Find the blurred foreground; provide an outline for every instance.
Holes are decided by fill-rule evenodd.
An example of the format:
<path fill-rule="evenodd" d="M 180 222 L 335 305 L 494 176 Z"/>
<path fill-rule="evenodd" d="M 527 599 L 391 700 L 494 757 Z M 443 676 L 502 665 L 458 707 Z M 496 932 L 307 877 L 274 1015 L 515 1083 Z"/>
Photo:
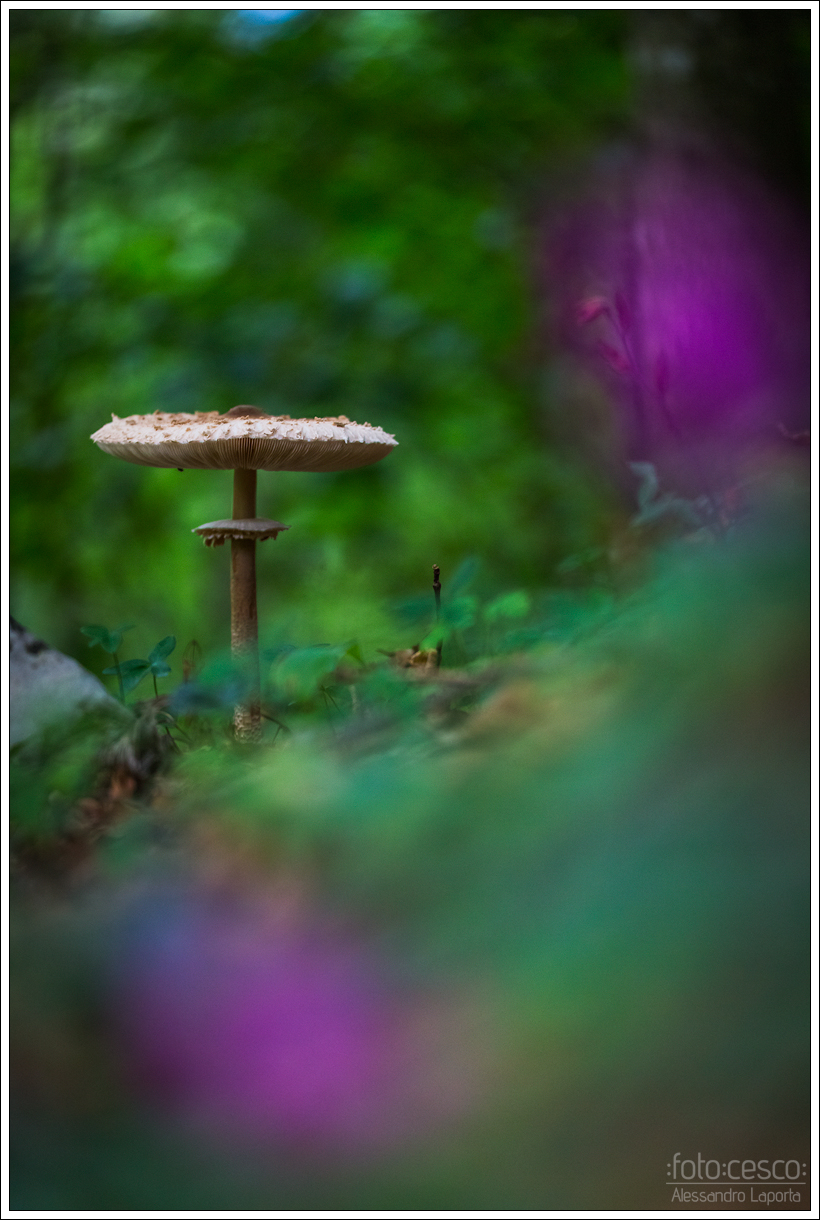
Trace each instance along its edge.
<path fill-rule="evenodd" d="M 780 466 L 749 492 L 744 515 L 719 538 L 704 529 L 654 544 L 628 588 L 612 598 L 580 593 L 570 613 L 553 602 L 518 618 L 477 610 L 496 642 L 481 659 L 447 669 L 459 632 L 447 636 L 441 671 L 352 662 L 306 677 L 289 725 L 254 752 L 230 744 L 226 709 L 177 716 L 190 738 L 179 755 L 160 749 L 152 778 L 131 787 L 91 799 L 107 729 L 22 747 L 15 760 L 13 839 L 16 855 L 12 930 L 13 1206 L 20 1209 L 665 1208 L 672 1156 L 808 1161 L 809 922 L 808 528 L 800 471 Z M 158 737 L 149 700 L 130 734 L 133 754 Z"/>

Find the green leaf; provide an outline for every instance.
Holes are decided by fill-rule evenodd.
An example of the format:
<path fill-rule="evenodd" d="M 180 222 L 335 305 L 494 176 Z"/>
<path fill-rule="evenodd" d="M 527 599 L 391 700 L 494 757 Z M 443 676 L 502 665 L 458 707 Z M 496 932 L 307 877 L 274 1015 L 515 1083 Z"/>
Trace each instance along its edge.
<path fill-rule="evenodd" d="M 93 647 L 98 644 L 107 652 L 113 654 L 118 650 L 122 641 L 122 635 L 125 631 L 133 629 L 134 624 L 123 624 L 112 630 L 100 625 L 92 625 L 81 627 L 80 631 L 89 638 L 89 646 Z"/>
<path fill-rule="evenodd" d="M 127 695 L 136 688 L 149 671 L 146 669 L 134 671 L 123 676 L 123 685 L 124 691 Z"/>
<path fill-rule="evenodd" d="M 449 633 L 442 627 L 437 625 L 424 637 L 419 646 L 423 651 L 432 648 L 436 648 L 445 641 Z"/>
<path fill-rule="evenodd" d="M 171 673 L 171 667 L 167 665 L 164 661 L 159 660 L 152 663 L 150 667 L 152 674 L 156 677 L 164 677 Z"/>
<path fill-rule="evenodd" d="M 149 669 L 143 669 L 138 671 L 133 671 L 127 674 L 123 675 L 123 684 L 124 692 L 127 694 L 134 690 L 138 684 L 142 681 Z"/>
<path fill-rule="evenodd" d="M 144 659 L 132 659 L 122 662 L 117 666 L 110 667 L 102 672 L 107 674 L 119 672 L 123 674 L 134 672 L 138 670 L 143 671 L 147 671 L 150 667 L 151 663 Z"/>
<path fill-rule="evenodd" d="M 132 659 L 122 663 L 118 666 L 113 666 L 106 669 L 102 673 L 119 676 L 123 683 L 124 692 L 129 693 L 136 688 L 143 678 L 152 668 L 151 663 L 143 659 Z"/>
<path fill-rule="evenodd" d="M 81 632 L 89 638 L 89 647 L 93 647 L 99 644 L 104 651 L 111 653 L 115 653 L 121 642 L 121 636 L 117 631 L 113 632 L 101 625 L 91 625 L 80 628 Z"/>
<path fill-rule="evenodd" d="M 354 641 L 350 646 L 344 655 L 350 657 L 362 666 L 366 665 L 359 643 Z"/>
<path fill-rule="evenodd" d="M 176 646 L 176 638 L 173 636 L 167 636 L 154 647 L 149 655 L 149 661 L 154 662 L 159 661 L 170 655 L 174 650 Z"/>

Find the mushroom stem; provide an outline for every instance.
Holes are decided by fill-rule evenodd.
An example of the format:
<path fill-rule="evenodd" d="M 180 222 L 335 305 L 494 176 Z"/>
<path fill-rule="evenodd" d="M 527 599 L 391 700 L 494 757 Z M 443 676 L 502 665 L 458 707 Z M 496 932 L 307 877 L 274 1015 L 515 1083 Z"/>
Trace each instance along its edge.
<path fill-rule="evenodd" d="M 235 734 L 238 740 L 257 740 L 261 734 L 260 685 L 255 559 L 256 540 L 232 539 L 231 545 L 231 639 L 233 656 L 248 673 L 249 688 L 244 701 L 236 706 L 234 713 Z M 234 474 L 233 519 L 255 518 L 256 514 L 256 497 L 257 471 L 253 469 L 235 469 Z"/>

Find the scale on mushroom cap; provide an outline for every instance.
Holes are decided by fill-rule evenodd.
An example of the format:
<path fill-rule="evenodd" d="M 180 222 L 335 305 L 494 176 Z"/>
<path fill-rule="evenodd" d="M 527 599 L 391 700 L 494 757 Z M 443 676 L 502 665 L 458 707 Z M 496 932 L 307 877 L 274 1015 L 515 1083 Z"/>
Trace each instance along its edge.
<path fill-rule="evenodd" d="M 259 738 L 261 727 L 255 558 L 256 543 L 290 528 L 279 522 L 256 517 L 257 470 L 332 472 L 370 465 L 386 457 L 397 444 L 395 438 L 376 426 L 355 424 L 344 416 L 295 420 L 287 416 L 271 416 L 253 406 L 238 406 L 227 412 L 155 414 L 113 419 L 90 437 L 105 452 L 135 464 L 174 469 L 229 469 L 234 471 L 233 518 L 207 523 L 191 531 L 202 536 L 209 547 L 231 542 L 231 652 L 251 666 L 251 683 L 247 699 L 235 709 L 234 723 L 237 738 L 248 740 Z"/>

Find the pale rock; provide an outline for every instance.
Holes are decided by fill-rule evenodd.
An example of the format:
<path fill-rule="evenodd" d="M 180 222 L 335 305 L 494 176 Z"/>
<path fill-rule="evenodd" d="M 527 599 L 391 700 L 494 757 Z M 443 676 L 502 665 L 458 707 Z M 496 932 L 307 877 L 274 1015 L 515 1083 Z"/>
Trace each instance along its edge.
<path fill-rule="evenodd" d="M 10 697 L 10 745 L 14 746 L 36 735 L 49 726 L 67 721 L 92 710 L 108 711 L 117 718 L 122 718 L 125 712 L 121 704 L 109 695 L 100 681 L 76 660 L 53 649 L 29 632 L 14 619 L 10 617 L 10 657 L 9 661 Z"/>

